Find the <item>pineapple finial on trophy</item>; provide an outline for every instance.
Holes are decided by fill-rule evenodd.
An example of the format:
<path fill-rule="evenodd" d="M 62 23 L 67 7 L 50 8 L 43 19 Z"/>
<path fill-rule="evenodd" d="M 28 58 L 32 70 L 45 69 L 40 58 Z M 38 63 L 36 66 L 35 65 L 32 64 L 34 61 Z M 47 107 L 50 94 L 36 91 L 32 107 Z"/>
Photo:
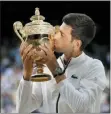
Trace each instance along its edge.
<path fill-rule="evenodd" d="M 35 9 L 35 15 L 40 15 L 40 12 L 38 7 L 36 8 Z"/>
<path fill-rule="evenodd" d="M 35 21 L 38 20 L 36 21 L 41 20 L 45 20 L 45 17 L 41 15 L 40 14 L 40 10 L 37 6 L 37 8 L 35 8 L 35 15 L 33 15 L 30 19 L 31 21 Z"/>

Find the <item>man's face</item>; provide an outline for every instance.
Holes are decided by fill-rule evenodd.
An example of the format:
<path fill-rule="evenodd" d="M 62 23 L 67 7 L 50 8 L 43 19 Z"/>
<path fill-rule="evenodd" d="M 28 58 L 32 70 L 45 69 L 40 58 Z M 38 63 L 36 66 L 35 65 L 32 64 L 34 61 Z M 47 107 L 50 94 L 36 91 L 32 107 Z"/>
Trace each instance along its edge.
<path fill-rule="evenodd" d="M 55 51 L 58 52 L 62 52 L 62 53 L 70 51 L 72 48 L 72 41 L 71 43 L 72 39 L 72 35 L 71 34 L 72 28 L 64 23 L 62 23 L 62 25 L 60 27 L 60 32 L 57 33 L 54 38 Z"/>

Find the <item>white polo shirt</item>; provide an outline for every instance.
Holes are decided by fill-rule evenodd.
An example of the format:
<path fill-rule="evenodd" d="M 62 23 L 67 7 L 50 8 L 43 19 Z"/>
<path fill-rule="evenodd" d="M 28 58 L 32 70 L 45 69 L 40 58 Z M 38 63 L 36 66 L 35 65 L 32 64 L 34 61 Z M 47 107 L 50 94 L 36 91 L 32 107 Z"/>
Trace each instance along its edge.
<path fill-rule="evenodd" d="M 18 113 L 22 112 L 26 112 L 29 113 L 36 109 L 37 109 L 41 112 L 48 113 L 56 113 L 57 108 L 59 113 L 99 113 L 100 111 L 100 102 L 101 96 L 103 91 L 106 86 L 106 80 L 105 71 L 102 63 L 100 60 L 94 59 L 88 56 L 83 52 L 79 57 L 73 58 L 71 60 L 66 70 L 65 74 L 67 78 L 57 84 L 56 83 L 55 79 L 52 77 L 51 81 L 43 82 L 36 82 L 26 81 L 22 78 L 19 85 L 17 92 L 16 107 L 16 109 Z M 64 65 L 61 61 L 61 58 L 63 61 L 64 55 L 62 55 L 58 60 L 58 62 L 62 69 L 64 69 Z M 44 71 L 52 75 L 48 68 L 46 67 L 45 66 Z M 59 100 L 58 98 L 59 92 L 60 94 Z"/>

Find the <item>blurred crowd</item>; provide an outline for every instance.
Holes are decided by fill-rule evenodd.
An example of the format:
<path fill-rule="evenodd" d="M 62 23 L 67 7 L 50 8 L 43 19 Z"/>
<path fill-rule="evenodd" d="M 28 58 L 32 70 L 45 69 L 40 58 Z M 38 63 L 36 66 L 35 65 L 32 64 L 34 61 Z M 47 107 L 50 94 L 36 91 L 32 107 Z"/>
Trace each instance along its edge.
<path fill-rule="evenodd" d="M 13 113 L 15 112 L 16 102 L 16 92 L 19 82 L 22 77 L 22 68 L 23 70 L 22 62 L 20 57 L 19 50 L 20 43 L 17 44 L 19 45 L 11 46 L 10 42 L 7 42 L 7 44 L 2 43 L 1 48 L 1 52 L 0 61 L 1 65 L 0 70 L 1 88 L 1 113 Z M 105 67 L 106 74 L 107 80 L 106 85 L 107 83 L 107 86 L 104 91 L 101 101 L 101 112 L 104 113 L 109 113 L 110 108 L 109 107 L 110 103 L 109 86 L 110 68 L 110 56 L 109 47 L 106 45 L 100 45 L 94 42 L 84 51 L 91 56 L 101 60 L 103 63 Z M 57 53 L 56 56 L 58 56 Z"/>

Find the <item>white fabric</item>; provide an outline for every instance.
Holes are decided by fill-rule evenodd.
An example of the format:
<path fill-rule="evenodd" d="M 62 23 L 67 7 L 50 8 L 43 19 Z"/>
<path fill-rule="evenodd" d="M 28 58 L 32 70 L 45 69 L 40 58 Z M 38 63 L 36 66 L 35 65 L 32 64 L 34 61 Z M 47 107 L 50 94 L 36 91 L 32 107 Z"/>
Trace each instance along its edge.
<path fill-rule="evenodd" d="M 61 113 L 85 113 L 83 112 L 90 113 L 99 113 L 100 111 L 100 102 L 101 96 L 103 91 L 106 86 L 106 80 L 105 71 L 102 63 L 100 60 L 94 59 L 88 56 L 83 52 L 80 56 L 76 58 L 72 58 L 65 73 L 65 74 L 67 78 L 57 84 L 54 78 L 52 78 L 52 80 L 45 82 L 36 82 L 26 81 L 22 79 L 19 85 L 17 92 L 17 102 L 16 106 L 17 112 L 31 112 L 36 109 L 37 109 L 41 112 L 48 113 L 56 113 L 56 103 L 59 92 L 60 92 L 60 97 L 58 105 L 58 112 Z M 44 71 L 51 74 L 52 75 L 48 68 L 46 67 L 45 66 Z M 60 66 L 63 68 L 63 65 L 59 57 L 58 61 Z M 76 75 L 78 79 L 70 77 L 74 74 L 75 77 Z M 62 54 L 61 59 L 65 58 Z"/>

